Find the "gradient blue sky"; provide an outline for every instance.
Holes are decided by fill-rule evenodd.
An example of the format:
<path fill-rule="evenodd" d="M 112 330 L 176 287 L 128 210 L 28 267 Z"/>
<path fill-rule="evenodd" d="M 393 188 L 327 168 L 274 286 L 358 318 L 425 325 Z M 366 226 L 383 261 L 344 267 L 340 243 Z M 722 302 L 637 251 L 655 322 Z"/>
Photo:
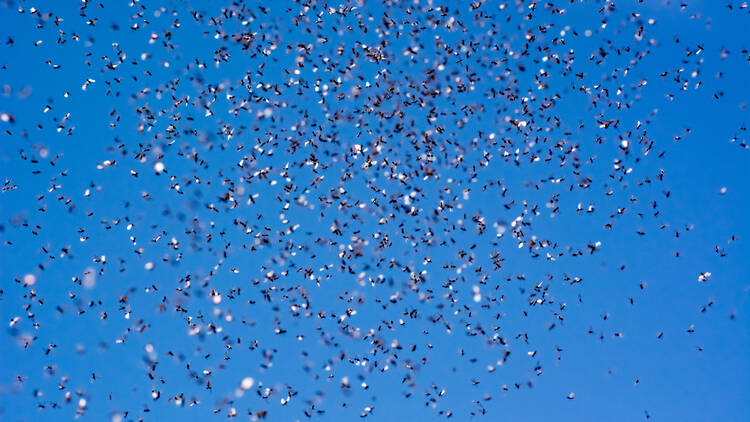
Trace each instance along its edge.
<path fill-rule="evenodd" d="M 572 174 L 558 162 L 516 165 L 498 157 L 467 186 L 464 168 L 438 162 L 441 179 L 415 180 L 403 187 L 376 170 L 360 169 L 346 185 L 348 198 L 368 203 L 375 195 L 368 182 L 393 192 L 423 190 L 414 203 L 432 212 L 448 184 L 462 206 L 446 216 L 453 222 L 466 218 L 466 232 L 434 230 L 438 241 L 455 239 L 454 246 L 423 248 L 433 262 L 427 266 L 401 238 L 403 233 L 424 234 L 424 221 L 395 210 L 397 218 L 382 226 L 364 211 L 362 222 L 337 210 L 293 206 L 279 218 L 285 163 L 303 160 L 312 150 L 285 151 L 284 143 L 258 161 L 272 169 L 269 179 L 246 184 L 246 193 L 259 193 L 256 203 L 231 211 L 218 203 L 223 177 L 238 179 L 238 161 L 250 153 L 254 132 L 227 139 L 215 133 L 225 123 L 276 131 L 261 103 L 238 119 L 230 117 L 228 102 L 221 93 L 209 117 L 199 107 L 183 106 L 176 127 L 206 134 L 203 140 L 185 134 L 170 145 L 161 137 L 170 122 L 160 116 L 151 132 L 140 133 L 138 108 L 169 109 L 173 98 L 153 92 L 179 76 L 178 94 L 195 97 L 208 85 L 234 84 L 250 71 L 253 83 L 285 83 L 296 56 L 281 49 L 255 56 L 213 36 L 216 26 L 195 23 L 191 10 L 215 16 L 227 2 L 141 1 L 143 16 L 125 2 L 89 3 L 86 18 L 79 16 L 79 2 L 2 2 L 0 51 L 0 112 L 14 116 L 14 122 L 0 122 L 0 175 L 7 188 L 0 196 L 0 384 L 0 421 L 69 420 L 75 418 L 81 397 L 87 401 L 80 420 L 140 420 L 206 420 L 225 417 L 233 406 L 244 421 L 250 413 L 268 409 L 268 421 L 303 420 L 311 399 L 323 411 L 316 420 L 354 420 L 369 406 L 374 420 L 443 419 L 447 410 L 458 420 L 694 421 L 750 421 L 750 227 L 746 218 L 750 192 L 746 138 L 750 39 L 744 33 L 750 17 L 740 1 L 686 1 L 687 6 L 665 1 L 621 1 L 607 14 L 602 1 L 552 2 L 567 12 L 556 16 L 538 4 L 531 21 L 523 20 L 529 3 L 502 8 L 490 1 L 482 6 L 516 50 L 525 42 L 517 25 L 553 24 L 544 43 L 560 54 L 575 50 L 575 71 L 565 76 L 549 65 L 548 91 L 560 94 L 553 111 L 564 123 L 548 136 L 578 144 L 581 160 L 597 157 L 580 175 L 594 180 L 591 189 L 568 189 Z M 343 42 L 348 54 L 355 41 L 375 46 L 384 13 L 396 21 L 412 19 L 403 5 L 361 4 L 358 11 L 374 17 L 366 34 L 342 29 L 355 20 L 325 13 L 318 35 L 330 37 L 326 47 L 291 21 L 302 7 L 296 2 L 271 2 L 248 26 L 277 23 L 260 44 L 313 44 L 326 51 Z M 271 270 L 281 273 L 291 261 L 298 267 L 336 266 L 319 284 L 297 276 L 276 280 L 277 289 L 304 285 L 315 312 L 358 311 L 347 320 L 364 333 L 381 325 L 383 340 L 418 345 L 415 353 L 404 349 L 385 372 L 352 364 L 348 359 L 375 359 L 370 342 L 345 336 L 334 321 L 297 318 L 287 309 L 304 301 L 296 290 L 262 299 L 267 283 L 251 284 Z M 455 254 L 472 246 L 478 262 L 489 275 L 492 251 L 501 251 L 505 265 L 480 287 L 483 301 L 473 303 L 474 267 L 456 285 L 457 306 L 441 309 L 409 292 L 401 269 L 361 267 L 393 259 L 429 271 L 427 286 L 442 296 L 441 282 L 457 273 L 441 265 L 460 263 Z M 585 251 L 583 256 L 535 260 L 508 235 L 496 240 L 491 222 L 511 223 L 519 211 L 501 206 L 511 200 L 540 204 L 540 215 L 533 218 L 533 233 Z M 395 246 L 384 250 L 368 247 L 354 275 L 339 271 L 338 249 L 314 243 L 318 237 L 331 237 L 330 225 L 352 219 L 351 230 L 388 232 Z M 289 91 L 278 97 L 289 105 L 268 110 L 288 128 L 306 114 L 321 124 L 336 110 L 351 112 L 362 104 L 328 95 L 325 107 L 313 93 L 298 96 Z M 293 238 L 311 249 L 285 261 L 275 260 L 284 243 L 251 252 L 241 246 L 249 240 L 233 223 L 235 217 L 254 223 L 260 213 L 273 234 L 299 223 Z M 473 36 L 486 41 L 486 28 L 471 23 L 468 3 L 448 4 L 465 15 L 466 32 L 444 28 L 422 29 L 414 38 L 386 35 L 393 53 L 420 41 L 429 56 L 435 34 L 457 47 Z M 494 115 L 478 112 L 458 130 L 449 116 L 436 121 L 456 133 L 452 146 L 465 149 L 465 163 L 478 162 L 484 151 L 471 145 L 477 131 L 501 133 Z M 390 63 L 357 62 L 356 73 L 373 82 L 383 77 L 420 81 L 433 65 L 398 56 Z M 578 85 L 624 87 L 622 110 L 593 106 Z M 452 104 L 445 96 L 433 100 L 439 111 L 459 111 L 459 105 L 490 104 L 483 92 L 493 86 L 488 76 Z M 654 148 L 647 156 L 641 144 L 622 149 L 617 135 L 643 121 Z M 487 336 L 468 336 L 469 329 L 499 325 L 512 355 L 492 373 L 505 348 L 487 344 Z M 337 122 L 341 146 L 326 148 L 343 152 L 371 140 L 348 122 Z M 336 187 L 345 165 L 332 159 L 324 180 L 306 195 L 316 206 L 318 195 Z M 220 334 L 189 335 L 186 318 L 199 318 L 223 328 Z M 528 293 L 542 281 L 555 303 L 529 307 Z M 533 50 L 517 83 L 529 87 L 542 64 L 529 63 L 539 52 Z M 292 168 L 295 183 L 303 188 L 318 175 L 310 167 Z M 355 282 L 358 271 L 382 274 L 386 282 L 375 286 Z M 407 109 L 420 131 L 433 130 L 424 110 Z M 620 129 L 603 130 L 595 123 L 599 112 L 620 120 Z M 419 155 L 394 138 L 395 156 L 408 163 Z M 39 28 L 30 8 L 64 18 Z M 313 59 L 300 74 L 311 82 L 326 69 Z M 588 58 L 607 45 L 623 48 L 599 64 Z M 615 158 L 634 170 L 619 181 L 610 178 Z M 499 179 L 510 189 L 508 199 L 480 186 Z M 484 215 L 491 233 L 476 235 L 471 215 Z M 105 267 L 88 288 L 70 280 Z M 427 318 L 440 312 L 454 325 L 450 333 Z M 486 75 L 488 70 L 468 61 L 450 68 Z M 232 60 L 214 67 L 214 52 L 225 45 Z M 397 291 L 404 297 L 385 310 L 373 298 L 386 299 Z M 102 70 L 121 50 L 128 56 L 113 72 Z M 194 277 L 189 297 L 176 289 L 187 273 Z M 201 404 L 178 406 L 167 400 L 181 393 Z M 412 386 L 402 382 L 408 362 L 416 363 Z M 246 376 L 256 384 L 240 398 L 235 393 Z M 623 71 L 637 53 L 649 51 L 626 75 Z M 194 151 L 206 162 L 204 167 L 180 154 Z M 177 194 L 168 175 L 176 175 L 186 194 Z M 559 214 L 543 206 L 557 193 Z M 223 335 L 243 340 L 229 352 Z M 483 307 L 488 296 L 502 296 L 502 304 Z M 575 212 L 577 204 L 596 206 L 593 213 Z M 362 305 L 339 299 L 352 295 L 366 298 Z M 238 285 L 243 293 L 233 301 L 225 295 Z M 374 129 L 380 121 L 374 113 L 363 117 Z M 590 255 L 584 245 L 599 241 L 602 247 Z M 223 296 L 218 305 L 207 295 L 213 288 Z M 155 174 L 154 163 L 163 161 L 168 173 Z M 349 377 L 351 392 L 341 392 L 341 378 Z M 565 29 L 565 45 L 549 43 Z M 168 29 L 175 50 L 161 44 Z M 222 27 L 230 33 L 242 27 L 234 21 Z M 180 252 L 167 245 L 172 236 L 180 241 Z M 289 385 L 298 393 L 284 407 Z M 198 59 L 208 67 L 184 70 Z M 584 279 L 575 285 L 563 280 L 563 275 Z M 159 362 L 150 380 L 148 360 Z M 628 209 L 622 216 L 609 217 L 620 206 Z M 259 395 L 267 386 L 275 391 L 266 399 Z M 712 274 L 706 283 L 697 280 L 704 271 Z M 275 92 L 256 89 L 256 94 L 273 97 Z M 134 156 L 145 144 L 143 163 Z M 184 368 L 189 361 L 199 383 Z M 62 28 L 66 44 L 55 43 Z M 632 30 L 644 25 L 642 40 Z M 116 165 L 97 169 L 107 159 Z M 396 100 L 382 111 L 398 109 Z M 67 112 L 63 130 L 55 130 Z M 196 176 L 205 183 L 187 185 Z M 181 303 L 190 312 L 173 311 Z M 277 325 L 289 333 L 274 335 Z M 493 56 L 480 50 L 472 57 Z M 601 228 L 615 220 L 613 231 Z M 158 311 L 164 297 L 168 310 Z M 487 415 L 471 416 L 482 407 Z"/>

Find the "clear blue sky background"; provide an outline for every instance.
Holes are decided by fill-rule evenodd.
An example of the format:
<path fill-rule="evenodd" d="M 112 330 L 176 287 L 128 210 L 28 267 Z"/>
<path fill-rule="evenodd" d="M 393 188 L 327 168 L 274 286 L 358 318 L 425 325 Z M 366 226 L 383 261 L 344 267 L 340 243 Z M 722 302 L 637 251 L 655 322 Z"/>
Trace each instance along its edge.
<path fill-rule="evenodd" d="M 5 0 L 0 12 L 1 113 L 12 115 L 15 122 L 0 122 L 0 177 L 7 188 L 0 196 L 0 421 L 67 420 L 75 418 L 80 397 L 87 401 L 81 420 L 98 421 L 129 412 L 126 420 L 222 419 L 233 406 L 244 421 L 248 412 L 268 410 L 268 420 L 304 420 L 311 399 L 323 413 L 317 420 L 353 420 L 369 405 L 375 420 L 440 420 L 450 410 L 455 420 L 470 420 L 483 407 L 489 420 L 666 421 L 750 421 L 750 229 L 746 217 L 750 191 L 746 138 L 750 38 L 744 35 L 750 16 L 738 1 L 618 2 L 615 11 L 603 13 L 604 1 L 554 2 L 567 13 L 553 16 L 539 2 L 531 22 L 515 6 L 482 5 L 512 48 L 520 51 L 524 42 L 519 23 L 530 29 L 552 22 L 544 43 L 560 54 L 575 50 L 575 72 L 562 77 L 560 67 L 531 61 L 541 54 L 534 49 L 517 78 L 525 89 L 544 65 L 551 75 L 545 95 L 560 94 L 553 112 L 564 124 L 547 136 L 578 144 L 581 161 L 596 155 L 580 176 L 593 178 L 592 188 L 567 190 L 573 176 L 558 160 L 517 166 L 496 156 L 470 186 L 462 169 L 439 162 L 440 180 L 389 181 L 381 170 L 363 170 L 358 156 L 355 177 L 345 185 L 349 200 L 379 198 L 365 180 L 394 193 L 422 190 L 414 205 L 432 213 L 446 184 L 458 197 L 450 221 L 465 220 L 467 231 L 443 234 L 441 221 L 434 224 L 437 241 L 457 241 L 448 247 L 421 248 L 433 261 L 426 265 L 403 240 L 399 228 L 422 237 L 425 219 L 399 216 L 383 226 L 365 210 L 339 241 L 347 244 L 354 231 L 388 233 L 395 245 L 383 250 L 368 246 L 353 275 L 339 270 L 338 248 L 314 243 L 318 237 L 334 238 L 328 227 L 352 219 L 352 213 L 319 208 L 318 197 L 337 187 L 345 164 L 317 152 L 332 164 L 322 182 L 306 194 L 314 210 L 293 204 L 282 219 L 283 166 L 311 154 L 308 146 L 290 154 L 283 143 L 257 161 L 272 169 L 268 179 L 246 184 L 241 208 L 230 210 L 218 201 L 223 177 L 236 181 L 248 171 L 235 165 L 251 151 L 256 133 L 249 130 L 230 139 L 216 133 L 224 124 L 272 131 L 298 123 L 304 110 L 319 124 L 337 110 L 353 112 L 363 101 L 327 97 L 325 107 L 311 88 L 299 97 L 290 89 L 277 98 L 289 107 L 270 106 L 276 123 L 257 117 L 268 105 L 249 103 L 252 110 L 235 119 L 222 92 L 206 118 L 201 107 L 182 106 L 176 127 L 205 133 L 203 141 L 184 134 L 171 145 L 163 138 L 170 114 L 160 117 L 151 132 L 139 133 L 137 108 L 147 105 L 156 113 L 173 105 L 165 82 L 180 77 L 176 93 L 194 98 L 208 85 L 235 84 L 249 71 L 253 84 L 287 82 L 296 56 L 280 47 L 265 57 L 213 37 L 216 26 L 195 23 L 190 11 L 216 16 L 225 2 L 143 2 L 143 17 L 124 2 L 90 3 L 83 18 L 77 2 L 40 1 L 15 3 Z M 346 58 L 355 41 L 375 46 L 384 13 L 398 22 L 413 19 L 402 7 L 369 2 L 358 10 L 372 19 L 368 32 L 336 32 L 357 20 L 324 14 L 318 35 L 330 38 L 327 45 L 291 22 L 302 6 L 292 2 L 270 2 L 247 26 L 258 33 L 255 45 L 310 43 L 327 53 L 343 42 Z M 379 338 L 405 346 L 387 370 L 352 364 L 349 359 L 385 360 L 367 340 L 346 337 L 332 319 L 294 317 L 288 306 L 304 302 L 298 291 L 271 293 L 271 303 L 263 300 L 264 274 L 288 268 L 289 262 L 322 276 L 319 286 L 298 274 L 275 281 L 277 288 L 304 285 L 315 313 L 358 312 L 346 320 L 364 334 L 380 325 Z M 393 79 L 422 81 L 432 65 L 399 54 L 412 43 L 422 43 L 428 57 L 436 34 L 459 50 L 461 40 L 486 39 L 486 28 L 472 23 L 469 3 L 449 4 L 459 10 L 467 30 L 424 29 L 414 38 L 386 35 L 396 56 L 390 64 L 358 60 L 356 72 L 372 83 L 385 68 Z M 583 256 L 533 260 L 509 233 L 497 240 L 492 222 L 510 223 L 520 211 L 501 206 L 511 200 L 540 204 L 540 215 L 533 218 L 533 234 L 585 252 Z M 455 285 L 457 304 L 438 299 L 423 304 L 407 287 L 408 275 L 396 268 L 372 268 L 381 256 L 428 271 L 426 286 L 440 296 L 447 292 L 440 285 L 457 271 L 441 267 L 462 262 L 455 254 L 473 245 L 476 262 Z M 460 129 L 449 115 L 427 124 L 424 110 L 409 109 L 420 133 L 441 124 L 456 134 L 453 145 L 466 148 L 465 163 L 475 163 L 487 147 L 471 148 L 477 131 L 502 133 L 495 114 L 478 112 Z M 258 214 L 264 215 L 253 234 L 267 226 L 273 234 L 299 223 L 293 238 L 311 249 L 279 262 L 280 243 L 251 252 L 241 246 L 251 240 L 232 223 L 237 217 L 255 225 Z M 483 93 L 493 85 L 487 69 L 470 61 L 446 66 L 465 73 L 467 65 L 482 78 L 475 91 L 457 95 L 456 106 L 443 96 L 433 101 L 440 110 L 460 112 L 460 105 L 490 104 Z M 578 87 L 599 84 L 612 92 L 622 84 L 628 109 L 594 108 Z M 324 147 L 347 152 L 355 143 L 368 144 L 372 138 L 350 123 L 337 122 L 341 145 Z M 634 135 L 626 154 L 617 136 L 641 121 L 655 147 L 647 156 Z M 311 60 L 299 77 L 331 83 L 321 63 Z M 554 302 L 529 307 L 529 292 L 542 281 Z M 490 275 L 479 303 L 472 301 L 477 265 Z M 408 144 L 392 139 L 393 156 L 407 162 L 418 159 Z M 290 170 L 301 190 L 317 176 L 309 166 Z M 500 367 L 504 347 L 486 342 L 496 324 L 512 353 Z M 623 49 L 597 65 L 588 58 L 609 44 Z M 621 182 L 610 178 L 615 158 L 634 170 Z M 621 120 L 619 129 L 602 129 L 595 123 L 600 112 Z M 358 272 L 385 276 L 384 285 L 356 284 Z M 39 27 L 30 7 L 64 20 Z M 508 197 L 480 186 L 499 179 L 510 189 Z M 103 269 L 89 289 L 70 280 Z M 489 232 L 477 236 L 471 215 L 484 215 Z M 500 251 L 505 260 L 501 272 L 492 272 L 491 251 Z M 214 52 L 225 45 L 231 61 L 214 67 Z M 176 290 L 187 273 L 194 277 L 189 297 Z M 452 326 L 451 334 L 427 318 L 440 313 Z M 398 291 L 404 298 L 384 310 L 374 299 L 386 300 Z M 622 71 L 635 54 L 649 51 L 626 76 Z M 235 393 L 246 376 L 256 384 L 240 398 Z M 114 71 L 102 70 L 117 59 L 118 49 L 128 56 Z M 202 327 L 202 335 L 188 335 L 187 317 Z M 543 205 L 559 193 L 557 216 Z M 183 155 L 194 151 L 207 163 L 203 168 Z M 593 213 L 575 212 L 577 204 L 596 206 Z M 207 295 L 213 288 L 223 296 L 218 306 Z M 222 333 L 205 335 L 209 323 L 222 327 Z M 401 382 L 414 363 L 413 385 Z M 162 161 L 169 173 L 155 174 L 152 167 Z M 243 290 L 233 301 L 225 297 L 234 286 Z M 341 392 L 341 378 L 349 377 L 351 392 Z M 584 245 L 600 241 L 602 246 L 592 255 Z M 184 407 L 167 400 L 184 392 Z M 375 129 L 379 119 L 371 113 L 363 118 Z M 167 29 L 176 50 L 162 45 Z M 298 393 L 283 407 L 289 385 Z M 350 295 L 365 297 L 363 304 L 345 302 Z M 222 29 L 236 32 L 242 25 L 226 22 Z M 247 193 L 259 193 L 254 205 L 246 205 Z M 550 43 L 564 29 L 565 45 Z M 478 324 L 490 334 L 470 337 Z M 581 277 L 582 283 L 570 284 L 562 276 Z M 179 252 L 167 244 L 173 237 L 181 243 Z M 148 361 L 159 362 L 150 380 Z M 185 69 L 197 59 L 208 67 Z M 679 68 L 687 89 L 673 78 Z M 628 209 L 622 216 L 609 217 L 620 206 Z M 707 283 L 697 281 L 702 272 L 712 273 Z M 633 30 L 643 25 L 644 36 L 637 40 Z M 197 236 L 185 233 L 199 220 Z M 112 167 L 97 168 L 104 160 L 117 161 Z M 481 307 L 502 294 L 503 302 Z M 479 50 L 472 58 L 498 54 Z M 254 90 L 274 100 L 274 91 Z M 199 382 L 184 369 L 188 361 Z M 169 187 L 180 182 L 184 195 Z M 56 44 L 60 29 L 67 43 Z M 547 180 L 566 176 L 560 185 Z M 30 273 L 36 283 L 23 285 Z M 407 317 L 416 307 L 420 318 Z M 189 312 L 174 312 L 179 303 Z"/>

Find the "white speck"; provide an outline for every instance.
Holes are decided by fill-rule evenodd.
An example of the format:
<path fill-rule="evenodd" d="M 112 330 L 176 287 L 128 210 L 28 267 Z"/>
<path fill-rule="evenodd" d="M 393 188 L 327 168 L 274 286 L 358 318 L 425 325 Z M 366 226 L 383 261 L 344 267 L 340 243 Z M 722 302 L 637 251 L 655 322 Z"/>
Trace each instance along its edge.
<path fill-rule="evenodd" d="M 155 169 L 156 173 L 160 173 L 164 171 L 165 169 L 165 165 L 161 162 L 159 161 L 154 164 L 154 171 Z"/>
<path fill-rule="evenodd" d="M 36 282 L 36 277 L 32 274 L 29 273 L 24 276 L 23 281 L 24 286 L 31 286 L 35 284 Z"/>
<path fill-rule="evenodd" d="M 251 388 L 254 384 L 254 379 L 251 377 L 245 377 L 241 382 L 241 387 L 243 390 L 247 390 Z"/>
<path fill-rule="evenodd" d="M 85 288 L 89 289 L 94 287 L 96 282 L 96 271 L 94 268 L 88 267 L 84 272 L 83 282 L 82 283 Z"/>

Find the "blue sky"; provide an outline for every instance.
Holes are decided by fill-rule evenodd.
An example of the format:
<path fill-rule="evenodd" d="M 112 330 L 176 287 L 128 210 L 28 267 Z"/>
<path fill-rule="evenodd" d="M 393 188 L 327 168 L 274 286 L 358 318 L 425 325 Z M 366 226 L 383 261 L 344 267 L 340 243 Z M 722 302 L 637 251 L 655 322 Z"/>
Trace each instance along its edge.
<path fill-rule="evenodd" d="M 740 35 L 750 16 L 741 2 L 581 2 L 456 4 L 396 2 L 305 6 L 295 2 L 238 5 L 209 1 L 68 4 L 5 1 L 2 10 L 0 133 L 0 290 L 0 420 L 204 420 L 236 414 L 239 419 L 306 420 L 350 420 L 364 415 L 375 420 L 501 419 L 745 421 L 750 415 L 750 341 L 747 153 L 748 41 Z"/>

